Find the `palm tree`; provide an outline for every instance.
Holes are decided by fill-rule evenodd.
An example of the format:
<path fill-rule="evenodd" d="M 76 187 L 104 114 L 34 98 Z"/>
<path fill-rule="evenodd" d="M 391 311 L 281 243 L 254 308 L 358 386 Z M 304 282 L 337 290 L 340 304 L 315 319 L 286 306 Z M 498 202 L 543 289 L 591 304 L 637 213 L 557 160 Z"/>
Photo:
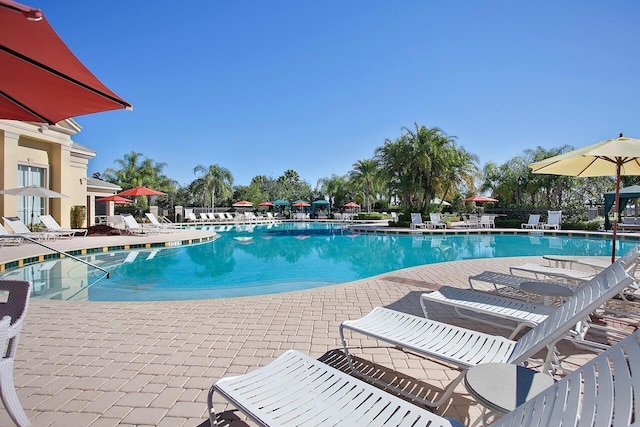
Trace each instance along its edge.
<path fill-rule="evenodd" d="M 363 160 L 360 160 L 353 164 L 353 169 L 350 173 L 350 177 L 353 183 L 363 190 L 367 212 L 371 212 L 371 197 L 372 193 L 377 187 L 379 180 L 379 175 L 380 171 L 378 161 L 375 159 L 367 159 Z"/>
<path fill-rule="evenodd" d="M 216 164 L 206 167 L 199 165 L 193 168 L 194 174 L 201 174 L 200 179 L 202 179 L 211 196 L 211 205 L 213 211 L 215 208 L 215 198 L 216 190 L 223 199 L 231 196 L 233 181 L 232 173 L 227 169 Z"/>
<path fill-rule="evenodd" d="M 102 175 L 102 178 L 109 182 L 119 185 L 125 190 L 138 186 L 146 186 L 150 188 L 154 188 L 169 193 L 174 192 L 177 185 L 175 181 L 171 180 L 163 174 L 163 170 L 167 165 L 166 163 L 156 162 L 148 158 L 144 158 L 142 154 L 133 151 L 124 155 L 122 159 L 117 159 L 113 162 L 121 166 L 118 168 L 112 168 L 106 169 Z M 138 207 L 145 208 L 148 206 L 148 198 L 144 197 L 136 198 L 136 203 Z"/>
<path fill-rule="evenodd" d="M 444 150 L 443 157 L 444 162 L 442 174 L 435 179 L 436 183 L 436 187 L 443 200 L 451 195 L 458 193 L 460 188 L 468 189 L 473 189 L 475 180 L 479 177 L 479 170 L 476 164 L 479 160 L 477 155 L 469 153 L 463 148 L 456 147 L 455 142 L 449 148 Z"/>
<path fill-rule="evenodd" d="M 416 177 L 412 170 L 411 165 L 412 147 L 405 135 L 395 140 L 386 140 L 383 146 L 376 149 L 376 154 L 381 170 L 381 174 L 380 178 L 386 182 L 387 192 L 390 203 L 391 197 L 395 196 L 399 197 L 402 205 L 407 208 L 411 206 L 415 187 Z"/>
<path fill-rule="evenodd" d="M 333 212 L 336 202 L 345 202 L 344 198 L 348 192 L 347 187 L 347 179 L 343 176 L 339 176 L 334 174 L 327 178 L 321 178 L 318 182 L 318 186 L 323 196 L 329 197 L 330 209 Z"/>

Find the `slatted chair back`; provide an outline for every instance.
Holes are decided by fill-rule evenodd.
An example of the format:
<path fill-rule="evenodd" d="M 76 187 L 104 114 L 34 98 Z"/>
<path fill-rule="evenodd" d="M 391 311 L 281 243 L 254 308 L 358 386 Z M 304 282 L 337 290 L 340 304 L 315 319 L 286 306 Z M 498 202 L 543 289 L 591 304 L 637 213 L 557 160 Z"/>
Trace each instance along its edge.
<path fill-rule="evenodd" d="M 592 279 L 579 287 L 571 297 L 545 320 L 533 328 L 526 334 L 519 339 L 512 353 L 509 358 L 508 363 L 522 363 L 546 347 L 552 345 L 560 339 L 576 324 L 581 321 L 603 304 L 621 292 L 633 283 L 633 279 L 627 274 L 621 262 L 617 261 Z M 551 360 L 547 359 L 547 368 Z"/>
<path fill-rule="evenodd" d="M 444 224 L 441 219 L 441 217 L 439 213 L 430 213 L 430 222 L 434 224 L 435 225 L 439 225 Z"/>
<path fill-rule="evenodd" d="M 558 226 L 562 223 L 561 222 L 562 211 L 548 211 L 548 215 L 547 226 Z"/>
<path fill-rule="evenodd" d="M 640 412 L 640 331 L 636 331 L 628 337 L 560 380 L 550 387 L 491 424 L 492 427 L 509 426 L 613 426 L 617 427 L 637 425 Z"/>
<path fill-rule="evenodd" d="M 10 324 L 2 333 L 2 343 L 0 343 L 3 353 L 0 359 L 0 386 L 2 393 L 2 400 L 12 420 L 18 425 L 29 425 L 28 419 L 17 396 L 13 380 L 13 369 L 19 337 L 27 311 L 32 283 L 26 281 L 8 280 L 0 280 L 0 291 L 9 292 L 5 302 L 0 303 L 0 318 L 10 317 Z M 0 325 L 0 329 L 4 329 L 4 325 Z"/>
<path fill-rule="evenodd" d="M 416 225 L 420 225 L 424 224 L 422 217 L 420 213 L 411 213 L 411 220 L 412 224 Z"/>

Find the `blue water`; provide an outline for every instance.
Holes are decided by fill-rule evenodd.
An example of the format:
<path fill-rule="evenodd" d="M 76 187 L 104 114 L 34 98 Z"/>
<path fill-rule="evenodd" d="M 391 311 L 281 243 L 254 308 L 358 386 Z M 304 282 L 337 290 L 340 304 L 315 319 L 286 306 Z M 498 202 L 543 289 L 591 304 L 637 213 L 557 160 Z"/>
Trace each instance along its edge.
<path fill-rule="evenodd" d="M 109 270 L 111 278 L 97 281 L 100 272 L 71 259 L 55 260 L 6 272 L 3 277 L 29 280 L 34 283 L 34 297 L 99 301 L 151 301 L 205 299 L 267 294 L 305 289 L 347 282 L 413 266 L 466 259 L 557 254 L 572 255 L 609 256 L 611 249 L 610 239 L 533 235 L 468 235 L 446 236 L 353 233 L 340 224 L 308 223 L 287 223 L 253 226 L 215 227 L 221 237 L 203 244 L 156 250 L 102 253 L 85 257 L 89 261 Z M 636 245 L 634 241 L 620 241 L 616 252 L 621 255 Z"/>

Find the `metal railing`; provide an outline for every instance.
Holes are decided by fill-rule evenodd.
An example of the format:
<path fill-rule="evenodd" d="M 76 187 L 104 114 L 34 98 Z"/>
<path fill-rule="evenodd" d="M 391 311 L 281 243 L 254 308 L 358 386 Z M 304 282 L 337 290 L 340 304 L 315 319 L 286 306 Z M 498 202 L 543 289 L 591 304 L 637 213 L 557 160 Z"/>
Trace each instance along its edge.
<path fill-rule="evenodd" d="M 22 239 L 38 245 L 59 254 L 84 264 L 101 271 L 104 273 L 104 276 L 100 277 L 97 281 L 101 280 L 105 278 L 109 278 L 109 271 L 97 265 L 91 263 L 87 261 L 68 253 L 57 249 L 45 244 L 38 240 L 24 235 L 8 234 L 10 235 L 0 235 L 0 239 Z"/>

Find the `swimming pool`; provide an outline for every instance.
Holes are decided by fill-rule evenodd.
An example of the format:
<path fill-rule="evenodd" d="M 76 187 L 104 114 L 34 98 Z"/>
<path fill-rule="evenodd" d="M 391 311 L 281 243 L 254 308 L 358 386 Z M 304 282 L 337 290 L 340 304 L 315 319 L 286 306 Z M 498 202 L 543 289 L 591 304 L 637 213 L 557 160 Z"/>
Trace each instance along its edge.
<path fill-rule="evenodd" d="M 149 249 L 93 254 L 83 258 L 110 271 L 111 278 L 99 280 L 99 271 L 71 259 L 52 260 L 5 272 L 1 278 L 28 280 L 34 284 L 33 297 L 67 300 L 114 301 L 162 301 L 221 298 L 287 292 L 347 282 L 413 266 L 464 259 L 560 254 L 608 256 L 611 249 L 610 239 L 540 235 L 480 234 L 445 235 L 352 233 L 344 224 L 304 222 L 300 223 L 275 223 L 255 225 L 215 226 L 221 238 L 201 244 L 154 250 Z M 636 245 L 634 241 L 620 241 L 617 251 L 620 256 Z"/>

